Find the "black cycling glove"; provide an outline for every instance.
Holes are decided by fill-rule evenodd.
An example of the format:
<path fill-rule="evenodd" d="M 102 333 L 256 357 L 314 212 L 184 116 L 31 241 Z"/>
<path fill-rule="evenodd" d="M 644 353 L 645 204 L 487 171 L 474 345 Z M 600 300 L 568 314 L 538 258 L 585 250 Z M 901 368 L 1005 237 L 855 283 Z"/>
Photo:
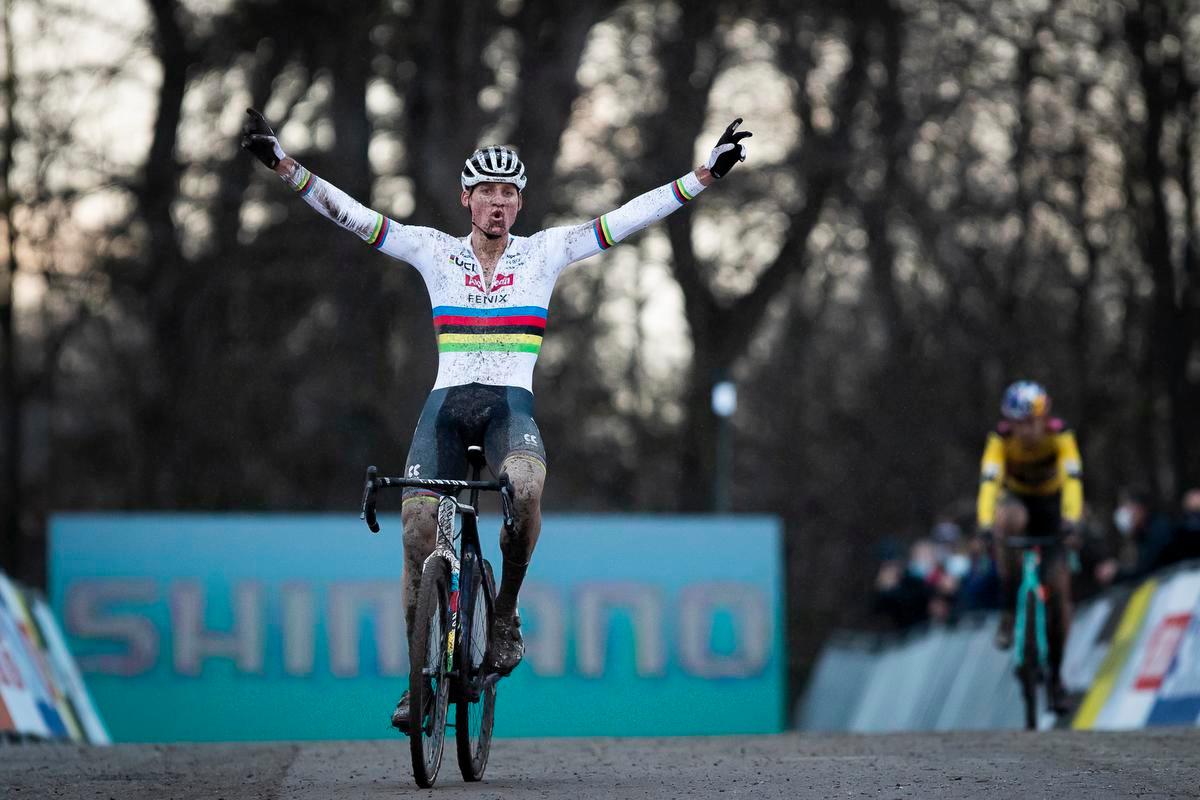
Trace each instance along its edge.
<path fill-rule="evenodd" d="M 724 177 L 737 163 L 746 159 L 747 153 L 745 145 L 740 140 L 753 136 L 749 131 L 736 132 L 737 127 L 743 122 L 742 118 L 736 118 L 727 128 L 711 152 L 706 165 L 713 177 L 718 179 Z"/>
<path fill-rule="evenodd" d="M 273 131 L 261 113 L 254 109 L 247 107 L 246 112 L 248 118 L 242 129 L 241 147 L 247 150 L 269 168 L 274 169 L 280 161 L 286 157 Z"/>

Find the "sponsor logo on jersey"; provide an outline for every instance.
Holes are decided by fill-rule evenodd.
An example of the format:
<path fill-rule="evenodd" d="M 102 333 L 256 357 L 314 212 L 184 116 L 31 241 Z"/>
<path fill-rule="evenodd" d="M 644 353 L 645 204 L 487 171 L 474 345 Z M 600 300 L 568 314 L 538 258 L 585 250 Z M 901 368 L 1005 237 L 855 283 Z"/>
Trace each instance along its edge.
<path fill-rule="evenodd" d="M 451 254 L 449 257 L 449 261 L 454 264 L 469 272 L 476 272 L 478 268 L 474 260 L 457 254 Z"/>
<path fill-rule="evenodd" d="M 511 273 L 498 273 L 495 274 L 490 290 L 484 287 L 482 276 L 478 274 L 469 274 L 464 276 L 464 283 L 466 287 L 474 289 L 479 292 L 487 294 L 494 293 L 504 288 L 513 286 L 514 282 L 514 275 Z"/>
<path fill-rule="evenodd" d="M 489 296 L 471 294 L 467 296 L 467 302 L 472 305 L 499 305 L 509 302 L 509 293 L 495 295 L 487 295 Z"/>

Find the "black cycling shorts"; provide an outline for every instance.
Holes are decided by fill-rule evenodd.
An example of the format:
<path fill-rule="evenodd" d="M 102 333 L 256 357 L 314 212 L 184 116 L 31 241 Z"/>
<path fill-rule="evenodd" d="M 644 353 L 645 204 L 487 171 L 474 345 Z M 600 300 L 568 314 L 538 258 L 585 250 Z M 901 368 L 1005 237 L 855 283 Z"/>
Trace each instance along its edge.
<path fill-rule="evenodd" d="M 1060 535 L 1062 527 L 1061 504 L 1061 492 L 1048 495 L 1034 495 L 1011 493 L 1010 496 L 1021 503 L 1027 511 L 1028 519 L 1025 535 L 1032 537 L 1054 537 Z"/>
<path fill-rule="evenodd" d="M 406 463 L 406 477 L 466 479 L 468 467 L 466 456 L 468 446 L 482 446 L 488 464 L 497 474 L 506 458 L 514 454 L 525 455 L 545 465 L 546 457 L 539 430 L 533 417 L 534 405 L 532 393 L 522 388 L 473 383 L 434 390 L 427 399 L 416 428 Z M 433 493 L 405 489 L 405 497 Z"/>

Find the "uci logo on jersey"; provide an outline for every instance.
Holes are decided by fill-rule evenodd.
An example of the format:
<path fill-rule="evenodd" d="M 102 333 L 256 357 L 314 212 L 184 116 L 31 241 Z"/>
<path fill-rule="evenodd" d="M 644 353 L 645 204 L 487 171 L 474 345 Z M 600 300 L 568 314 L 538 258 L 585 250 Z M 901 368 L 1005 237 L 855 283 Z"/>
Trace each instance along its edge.
<path fill-rule="evenodd" d="M 477 266 L 473 259 L 470 259 L 458 254 L 449 254 L 449 261 L 467 271 L 472 273 L 477 271 Z"/>

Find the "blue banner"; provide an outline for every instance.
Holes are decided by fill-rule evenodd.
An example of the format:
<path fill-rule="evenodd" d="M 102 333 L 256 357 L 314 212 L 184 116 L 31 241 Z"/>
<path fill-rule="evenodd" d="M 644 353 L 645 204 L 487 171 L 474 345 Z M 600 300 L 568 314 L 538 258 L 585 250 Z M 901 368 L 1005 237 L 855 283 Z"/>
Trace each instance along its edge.
<path fill-rule="evenodd" d="M 391 708 L 407 684 L 408 667 L 401 586 L 402 544 L 398 514 L 381 518 L 384 533 L 373 537 L 353 515 L 70 514 L 53 517 L 50 541 L 51 599 L 114 742 L 374 738 L 395 735 L 388 725 Z M 526 661 L 498 687 L 496 736 L 727 734 L 776 732 L 782 729 L 785 697 L 780 526 L 777 519 L 759 516 L 548 516 L 521 597 Z M 484 552 L 501 573 L 493 516 L 484 518 Z"/>

